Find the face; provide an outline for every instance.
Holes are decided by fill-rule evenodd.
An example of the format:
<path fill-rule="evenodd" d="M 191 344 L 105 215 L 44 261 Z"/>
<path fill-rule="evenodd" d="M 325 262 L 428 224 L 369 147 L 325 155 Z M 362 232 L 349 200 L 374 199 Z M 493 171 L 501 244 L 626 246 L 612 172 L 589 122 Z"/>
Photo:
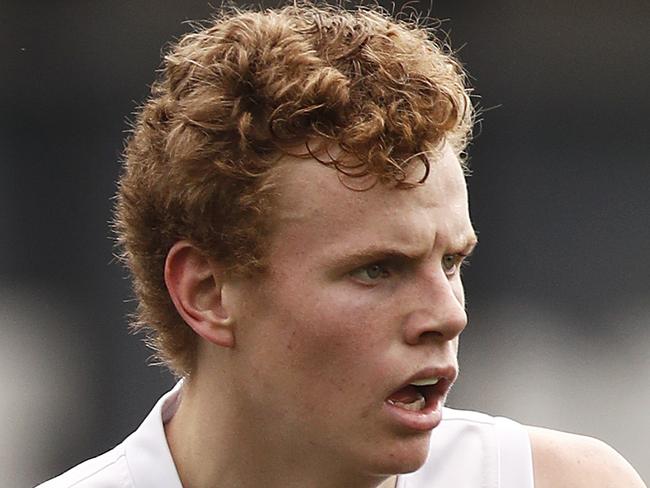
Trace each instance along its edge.
<path fill-rule="evenodd" d="M 233 357 L 242 376 L 238 390 L 245 415 L 250 415 L 252 426 L 287 445 L 334 460 L 341 469 L 348 467 L 372 475 L 413 471 L 425 461 L 432 429 L 439 423 L 444 397 L 457 372 L 457 340 L 466 323 L 460 267 L 465 256 L 470 253 L 476 241 L 469 217 L 465 182 L 459 162 L 449 149 L 433 165 L 425 184 L 411 189 L 397 189 L 378 185 L 367 191 L 352 191 L 341 184 L 335 170 L 311 161 L 288 162 L 283 168 L 277 227 L 268 250 L 269 272 L 263 277 L 240 282 L 224 291 L 224 301 L 234 319 L 236 340 Z"/>

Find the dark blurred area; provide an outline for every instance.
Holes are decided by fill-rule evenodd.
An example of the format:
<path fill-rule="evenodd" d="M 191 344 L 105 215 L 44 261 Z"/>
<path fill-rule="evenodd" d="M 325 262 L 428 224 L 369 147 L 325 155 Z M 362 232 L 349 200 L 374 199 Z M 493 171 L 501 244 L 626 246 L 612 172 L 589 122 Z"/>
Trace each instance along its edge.
<path fill-rule="evenodd" d="M 442 0 L 429 3 L 409 2 L 409 8 L 444 20 L 441 26 L 470 72 L 482 113 L 470 154 L 473 173 L 469 181 L 473 218 L 481 243 L 465 276 L 471 322 L 461 341 L 461 376 L 450 400 L 451 406 L 510 416 L 519 421 L 592 435 L 607 441 L 628 458 L 646 480 L 650 480 L 650 455 L 644 440 L 650 437 L 650 155 L 650 28 L 650 4 L 647 0 L 542 2 Z M 0 100 L 0 362 L 7 386 L 0 401 L 0 470 L 4 487 L 31 486 L 115 445 L 134 429 L 173 380 L 163 369 L 146 366 L 149 351 L 127 331 L 128 315 L 134 307 L 127 275 L 116 261 L 108 224 L 128 119 L 145 97 L 161 58 L 161 47 L 191 28 L 185 21 L 206 19 L 214 9 L 205 1 L 24 2 L 4 0 L 0 6 L 1 83 Z"/>

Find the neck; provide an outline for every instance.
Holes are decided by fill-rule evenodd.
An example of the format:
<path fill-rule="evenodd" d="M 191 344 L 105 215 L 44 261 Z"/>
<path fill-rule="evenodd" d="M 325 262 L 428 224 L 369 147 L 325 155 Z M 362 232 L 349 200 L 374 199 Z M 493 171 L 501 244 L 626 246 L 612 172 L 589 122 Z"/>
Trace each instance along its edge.
<path fill-rule="evenodd" d="M 281 425 L 246 415 L 242 415 L 242 407 L 232 400 L 237 397 L 229 393 L 228 382 L 220 382 L 218 387 L 197 376 L 185 382 L 180 405 L 175 415 L 165 426 L 165 431 L 172 456 L 184 488 L 201 488 L 210 486 L 265 487 L 291 488 L 295 487 L 336 488 L 343 486 L 354 486 L 360 488 L 394 488 L 396 478 L 370 476 L 344 468 L 341 460 L 317 450 L 313 442 L 290 443 L 282 433 Z"/>

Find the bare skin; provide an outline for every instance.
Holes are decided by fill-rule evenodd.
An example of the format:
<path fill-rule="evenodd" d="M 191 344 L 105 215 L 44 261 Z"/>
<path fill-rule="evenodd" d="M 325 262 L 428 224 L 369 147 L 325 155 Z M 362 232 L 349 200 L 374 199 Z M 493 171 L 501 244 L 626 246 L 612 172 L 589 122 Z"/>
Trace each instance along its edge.
<path fill-rule="evenodd" d="M 554 488 L 558 487 L 575 488 L 647 488 L 640 477 L 625 459 L 607 444 L 592 438 L 535 427 L 528 427 L 532 447 L 535 488 Z"/>
<path fill-rule="evenodd" d="M 408 191 L 378 187 L 366 192 L 353 192 L 341 185 L 334 170 L 312 162 L 300 161 L 286 167 L 277 213 L 279 224 L 268 248 L 270 272 L 262 278 L 237 280 L 226 277 L 220 267 L 187 242 L 178 242 L 169 253 L 164 274 L 175 308 L 200 337 L 198 368 L 184 386 L 180 408 L 166 427 L 167 440 L 184 488 L 233 487 L 393 488 L 398 474 L 414 471 L 425 462 L 432 431 L 417 431 L 395 419 L 386 408 L 385 399 L 399 385 L 422 368 L 456 364 L 458 337 L 467 323 L 459 265 L 477 242 L 470 222 L 464 178 L 456 157 L 447 149 L 424 185 Z M 536 488 L 644 488 L 638 476 L 613 450 L 595 441 L 531 427 Z"/>
<path fill-rule="evenodd" d="M 177 243 L 169 253 L 166 269 L 167 286 L 180 314 L 200 337 L 198 368 L 187 384 L 179 410 L 167 427 L 170 448 L 185 488 L 216 486 L 337 488 L 343 486 L 375 488 L 393 473 L 412 472 L 425 462 L 432 428 L 421 430 L 405 423 L 386 399 L 419 372 L 438 370 L 455 371 L 458 336 L 467 323 L 460 269 L 463 256 L 471 252 L 477 239 L 470 222 L 464 176 L 456 156 L 448 149 L 424 185 L 403 191 L 379 185 L 369 191 L 355 192 L 342 185 L 335 170 L 315 162 L 299 160 L 286 164 L 276 214 L 278 223 L 268 249 L 269 271 L 261 278 L 236 280 L 225 277 L 217 264 L 208 260 L 188 243 Z M 216 453 L 207 461 L 196 453 Z"/>

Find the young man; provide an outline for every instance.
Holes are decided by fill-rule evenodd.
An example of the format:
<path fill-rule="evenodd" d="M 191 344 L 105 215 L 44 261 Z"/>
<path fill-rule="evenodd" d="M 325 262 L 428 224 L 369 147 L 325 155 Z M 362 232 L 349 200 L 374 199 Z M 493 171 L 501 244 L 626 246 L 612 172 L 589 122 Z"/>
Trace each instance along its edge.
<path fill-rule="evenodd" d="M 372 11 L 293 5 L 280 10 L 226 13 L 205 29 L 183 37 L 165 58 L 164 70 L 140 114 L 128 145 L 116 212 L 116 226 L 139 300 L 139 327 L 149 330 L 151 345 L 182 381 L 161 400 L 138 430 L 112 451 L 82 464 L 42 486 L 46 488 L 73 487 L 199 488 L 214 487 L 497 487 L 501 488 L 590 487 L 644 487 L 636 472 L 612 449 L 593 439 L 523 426 L 506 419 L 442 408 L 457 374 L 457 339 L 467 323 L 460 267 L 477 243 L 468 212 L 462 157 L 473 121 L 463 69 L 425 30 Z"/>

